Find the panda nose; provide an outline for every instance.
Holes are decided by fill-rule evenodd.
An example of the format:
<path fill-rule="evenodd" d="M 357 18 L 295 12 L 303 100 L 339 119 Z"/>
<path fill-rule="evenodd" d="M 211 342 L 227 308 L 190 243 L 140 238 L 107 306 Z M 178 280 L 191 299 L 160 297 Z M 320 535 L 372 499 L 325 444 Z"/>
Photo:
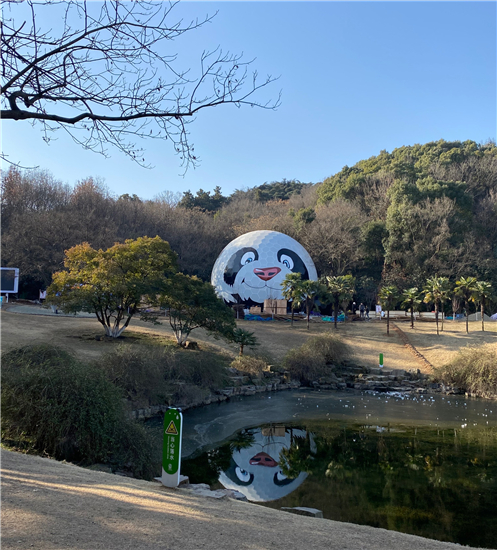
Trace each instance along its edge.
<path fill-rule="evenodd" d="M 254 272 L 258 277 L 264 281 L 267 281 L 271 279 L 281 271 L 281 269 L 277 267 L 272 267 L 270 268 L 256 268 L 255 267 Z"/>
<path fill-rule="evenodd" d="M 270 467 L 274 467 L 278 465 L 278 464 L 271 456 L 264 452 L 259 452 L 253 457 L 249 460 L 249 464 L 252 465 L 258 465 Z"/>

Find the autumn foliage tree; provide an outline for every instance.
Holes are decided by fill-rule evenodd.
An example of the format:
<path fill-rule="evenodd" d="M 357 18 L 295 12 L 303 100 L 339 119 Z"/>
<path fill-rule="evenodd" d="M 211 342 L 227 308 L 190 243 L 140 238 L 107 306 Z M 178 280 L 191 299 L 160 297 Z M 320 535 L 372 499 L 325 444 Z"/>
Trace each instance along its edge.
<path fill-rule="evenodd" d="M 167 242 L 159 238 L 141 237 L 135 240 L 128 240 L 123 244 L 117 244 L 106 250 L 95 250 L 87 242 L 67 250 L 64 264 L 67 270 L 54 273 L 53 282 L 48 289 L 47 301 L 55 305 L 64 312 L 73 313 L 84 311 L 96 314 L 98 320 L 103 326 L 107 336 L 115 338 L 119 337 L 129 324 L 143 302 L 154 302 L 158 294 L 164 290 L 167 281 L 177 270 L 176 257 Z"/>

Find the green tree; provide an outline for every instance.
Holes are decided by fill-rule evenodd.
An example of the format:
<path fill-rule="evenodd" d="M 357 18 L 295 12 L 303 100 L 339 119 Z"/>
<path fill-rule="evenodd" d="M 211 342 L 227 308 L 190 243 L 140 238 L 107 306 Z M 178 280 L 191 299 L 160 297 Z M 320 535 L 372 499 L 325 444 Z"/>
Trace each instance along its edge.
<path fill-rule="evenodd" d="M 461 277 L 460 280 L 456 281 L 455 294 L 459 296 L 463 299 L 464 303 L 466 318 L 466 333 L 469 333 L 469 325 L 468 321 L 469 303 L 470 301 L 474 301 L 474 296 L 476 289 L 477 279 L 474 277 Z"/>
<path fill-rule="evenodd" d="M 427 280 L 423 291 L 425 295 L 424 300 L 425 303 L 434 303 L 435 309 L 435 316 L 437 332 L 439 336 L 438 318 L 439 314 L 439 307 L 443 297 L 445 297 L 448 290 L 449 280 L 444 277 L 439 277 L 436 275 Z"/>
<path fill-rule="evenodd" d="M 66 251 L 64 263 L 66 270 L 54 274 L 52 284 L 48 287 L 47 302 L 55 305 L 64 312 L 73 313 L 80 311 L 95 313 L 99 322 L 103 325 L 106 335 L 115 338 L 119 337 L 129 324 L 143 302 L 154 302 L 157 295 L 161 292 L 170 276 L 177 271 L 176 258 L 168 243 L 160 238 L 141 237 L 135 240 L 128 240 L 123 244 L 117 244 L 106 250 L 95 250 L 87 242 L 76 246 Z"/>
<path fill-rule="evenodd" d="M 444 327 L 444 319 L 445 315 L 444 311 L 446 302 L 451 299 L 453 292 L 453 288 L 448 278 L 444 277 L 442 283 L 440 291 L 441 310 L 442 316 L 441 330 L 443 333 Z"/>
<path fill-rule="evenodd" d="M 301 289 L 303 301 L 305 304 L 306 313 L 307 317 L 307 328 L 309 331 L 309 326 L 310 314 L 313 306 L 318 295 L 322 289 L 322 285 L 318 281 L 306 280 L 301 282 Z"/>
<path fill-rule="evenodd" d="M 482 331 L 484 331 L 484 310 L 488 300 L 493 297 L 493 291 L 492 286 L 490 283 L 483 281 L 476 281 L 473 295 L 475 300 L 480 304 L 481 316 L 482 327 Z"/>
<path fill-rule="evenodd" d="M 168 280 L 163 291 L 158 298 L 157 302 L 161 307 L 166 309 L 169 316 L 169 323 L 175 335 L 178 345 L 184 346 L 189 335 L 195 328 L 203 328 L 215 336 L 224 336 L 228 338 L 232 334 L 236 327 L 233 311 L 216 295 L 214 287 L 209 283 L 203 281 L 195 276 L 189 276 L 182 273 L 177 273 Z M 157 318 L 153 315 L 146 315 L 145 320 L 157 322 Z"/>
<path fill-rule="evenodd" d="M 284 298 L 291 302 L 291 309 L 292 313 L 291 318 L 291 325 L 293 328 L 294 318 L 294 312 L 295 308 L 299 308 L 302 303 L 304 299 L 302 286 L 301 273 L 290 273 L 285 276 L 284 282 L 283 280 L 282 285 L 282 294 Z"/>
<path fill-rule="evenodd" d="M 403 301 L 401 307 L 404 308 L 409 309 L 411 313 L 411 328 L 414 328 L 414 311 L 418 308 L 421 303 L 420 295 L 419 294 L 419 289 L 416 287 L 404 290 L 402 294 Z"/>
<path fill-rule="evenodd" d="M 227 336 L 228 340 L 232 342 L 236 343 L 240 346 L 239 355 L 240 357 L 243 356 L 244 348 L 247 347 L 254 347 L 259 345 L 256 337 L 254 333 L 240 328 L 235 328 L 232 333 Z"/>
<path fill-rule="evenodd" d="M 387 309 L 387 335 L 389 335 L 389 326 L 390 322 L 389 319 L 389 315 L 390 311 L 397 301 L 398 299 L 398 291 L 396 287 L 392 285 L 388 285 L 381 288 L 378 294 L 379 299 L 380 298 L 383 309 Z"/>
<path fill-rule="evenodd" d="M 339 303 L 343 300 L 352 298 L 354 292 L 355 280 L 351 275 L 343 275 L 339 276 L 326 276 L 325 283 L 327 288 L 327 292 L 331 295 L 334 307 L 334 326 L 337 330 L 337 322 Z"/>

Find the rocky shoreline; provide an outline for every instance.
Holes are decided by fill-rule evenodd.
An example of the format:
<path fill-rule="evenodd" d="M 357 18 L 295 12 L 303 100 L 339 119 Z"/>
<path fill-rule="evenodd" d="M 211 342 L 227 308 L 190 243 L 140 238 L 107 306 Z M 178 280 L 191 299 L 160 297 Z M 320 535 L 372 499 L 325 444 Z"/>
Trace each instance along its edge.
<path fill-rule="evenodd" d="M 321 377 L 313 382 L 308 386 L 304 386 L 298 381 L 289 379 L 288 373 L 276 374 L 272 372 L 263 372 L 259 379 L 254 379 L 245 373 L 230 367 L 229 386 L 218 390 L 203 399 L 189 403 L 176 403 L 172 406 L 180 408 L 184 411 L 189 409 L 226 401 L 233 397 L 254 395 L 260 393 L 300 389 L 342 391 L 368 391 L 381 393 L 390 392 L 409 394 L 442 393 L 448 395 L 454 395 L 465 394 L 462 390 L 433 381 L 431 376 L 422 373 L 418 370 L 394 370 L 383 368 L 373 368 L 350 365 L 338 368 L 329 376 Z M 135 419 L 144 420 L 164 412 L 170 407 L 166 404 L 131 410 L 131 417 Z"/>

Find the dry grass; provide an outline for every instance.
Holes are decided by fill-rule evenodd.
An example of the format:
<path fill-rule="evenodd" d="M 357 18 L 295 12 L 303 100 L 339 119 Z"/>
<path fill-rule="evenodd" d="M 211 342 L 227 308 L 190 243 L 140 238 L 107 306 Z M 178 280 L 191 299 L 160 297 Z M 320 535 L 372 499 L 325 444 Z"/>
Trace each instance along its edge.
<path fill-rule="evenodd" d="M 455 321 L 444 321 L 444 331 L 437 336 L 435 322 L 417 322 L 414 329 L 410 329 L 410 324 L 406 322 L 397 323 L 408 337 L 411 344 L 435 367 L 440 367 L 454 359 L 459 350 L 469 345 L 474 346 L 481 346 L 488 344 L 497 350 L 497 322 L 485 322 L 485 332 L 481 332 L 481 321 L 469 322 L 469 334 L 467 334 L 465 322 Z"/>
<path fill-rule="evenodd" d="M 289 322 L 281 321 L 262 322 L 250 321 L 238 321 L 238 326 L 254 333 L 260 345 L 256 354 L 270 358 L 272 364 L 279 363 L 290 349 L 300 347 L 309 337 L 330 332 L 338 334 L 351 348 L 354 354 L 353 360 L 358 364 L 373 367 L 378 365 L 379 353 L 383 353 L 385 367 L 395 369 L 419 369 L 424 372 L 432 371 L 408 350 L 397 332 L 393 330 L 386 337 L 386 321 L 372 320 L 368 322 L 357 322 L 338 325 L 336 332 L 331 323 L 313 322 L 307 331 L 305 321 L 296 322 L 293 329 Z M 76 317 L 31 315 L 1 311 L 2 351 L 38 342 L 49 343 L 71 351 L 80 359 L 95 359 L 115 347 L 116 342 L 96 341 L 93 337 L 104 332 L 97 319 Z M 426 321 L 415 324 L 415 329 L 411 330 L 408 322 L 401 317 L 395 322 L 407 335 L 409 340 L 426 359 L 436 367 L 445 364 L 455 356 L 460 348 L 469 345 L 491 344 L 497 347 L 497 322 L 486 322 L 485 333 L 481 333 L 481 322 L 470 322 L 470 334 L 465 334 L 465 323 L 446 321 L 444 332 L 437 337 L 435 323 Z M 195 330 L 191 336 L 202 345 L 224 350 L 234 358 L 239 352 L 238 345 L 215 339 L 202 330 Z M 133 332 L 155 334 L 172 338 L 172 332 L 168 324 L 156 327 L 133 319 L 130 328 Z"/>

